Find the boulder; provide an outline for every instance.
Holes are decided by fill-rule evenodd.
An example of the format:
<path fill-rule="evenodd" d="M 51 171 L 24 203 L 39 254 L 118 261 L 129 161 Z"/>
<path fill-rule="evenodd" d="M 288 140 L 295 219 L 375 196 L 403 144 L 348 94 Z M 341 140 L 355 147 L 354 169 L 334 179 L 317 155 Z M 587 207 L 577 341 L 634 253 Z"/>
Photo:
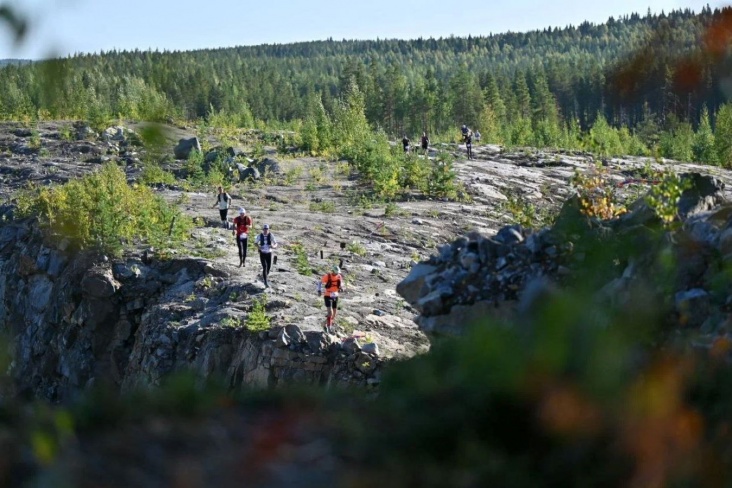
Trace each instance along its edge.
<path fill-rule="evenodd" d="M 198 137 L 194 137 L 189 139 L 180 139 L 178 143 L 174 149 L 174 154 L 177 159 L 188 159 L 190 155 L 193 150 L 200 152 L 202 151 Z"/>
<path fill-rule="evenodd" d="M 430 336 L 457 336 L 465 333 L 468 327 L 487 320 L 502 320 L 515 317 L 517 304 L 513 301 L 493 302 L 482 301 L 467 305 L 456 305 L 451 308 L 449 313 L 427 317 L 421 316 L 416 319 L 421 330 Z"/>
<path fill-rule="evenodd" d="M 426 278 L 437 271 L 437 267 L 424 263 L 420 263 L 412 268 L 409 275 L 397 285 L 396 289 L 397 293 L 401 296 L 411 305 L 415 304 L 422 294 L 422 291 Z"/>
<path fill-rule="evenodd" d="M 261 176 L 259 170 L 255 167 L 245 167 L 239 164 L 237 166 L 239 170 L 239 177 L 240 181 L 247 180 L 247 179 L 256 180 L 260 179 Z"/>
<path fill-rule="evenodd" d="M 81 283 L 81 288 L 84 296 L 99 299 L 108 298 L 114 295 L 121 286 L 114 278 L 111 270 L 100 268 L 92 268 L 83 276 Z"/>
<path fill-rule="evenodd" d="M 281 173 L 281 166 L 278 160 L 270 157 L 267 157 L 255 164 L 260 173 L 264 174 L 266 173 L 273 174 L 277 174 Z"/>
<path fill-rule="evenodd" d="M 684 218 L 703 212 L 711 210 L 716 205 L 724 201 L 723 193 L 725 186 L 722 181 L 714 177 L 697 173 L 688 173 L 681 175 L 683 179 L 690 182 L 691 186 L 681 194 L 678 204 L 679 215 Z"/>
<path fill-rule="evenodd" d="M 379 356 L 380 352 L 377 344 L 372 342 L 365 344 L 362 348 L 362 352 L 368 354 L 375 356 Z"/>
<path fill-rule="evenodd" d="M 114 126 L 106 129 L 102 132 L 101 136 L 102 140 L 106 141 L 121 142 L 127 142 L 129 135 L 134 133 L 129 129 L 122 126 Z"/>

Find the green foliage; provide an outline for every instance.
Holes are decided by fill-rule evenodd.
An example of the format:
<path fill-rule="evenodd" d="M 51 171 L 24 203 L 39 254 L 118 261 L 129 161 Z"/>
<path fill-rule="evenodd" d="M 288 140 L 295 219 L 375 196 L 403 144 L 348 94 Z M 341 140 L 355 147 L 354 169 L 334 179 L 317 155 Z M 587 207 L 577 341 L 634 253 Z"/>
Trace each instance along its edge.
<path fill-rule="evenodd" d="M 298 273 L 305 276 L 309 276 L 313 274 L 313 270 L 310 264 L 304 247 L 302 243 L 298 241 L 294 241 L 290 247 L 293 252 L 295 256 L 295 267 Z"/>
<path fill-rule="evenodd" d="M 610 179 L 608 170 L 599 163 L 585 173 L 576 171 L 571 181 L 572 185 L 576 190 L 580 205 L 580 209 L 582 213 L 590 217 L 594 217 L 602 219 L 608 219 L 613 218 L 626 212 L 626 208 L 620 203 L 617 194 L 616 188 Z"/>
<path fill-rule="evenodd" d="M 147 185 L 165 184 L 166 185 L 174 185 L 176 182 L 175 176 L 171 173 L 162 169 L 159 164 L 149 163 L 144 166 L 141 175 L 141 182 Z"/>
<path fill-rule="evenodd" d="M 336 212 L 336 205 L 334 201 L 330 200 L 323 200 L 319 202 L 311 202 L 309 205 L 309 211 L 313 212 L 332 213 Z"/>
<path fill-rule="evenodd" d="M 57 187 L 32 188 L 18 195 L 18 215 L 23 216 L 38 216 L 40 227 L 54 235 L 68 238 L 81 247 L 94 246 L 105 252 L 119 252 L 125 243 L 142 240 L 158 246 L 171 245 L 187 239 L 192 226 L 192 221 L 144 186 L 128 186 L 124 173 L 115 164 L 106 164 L 97 172 Z"/>
<path fill-rule="evenodd" d="M 392 202 L 388 202 L 385 207 L 384 214 L 385 217 L 391 217 L 400 215 L 402 213 L 399 208 L 396 204 Z"/>
<path fill-rule="evenodd" d="M 253 299 L 251 311 L 249 313 L 247 317 L 246 326 L 247 329 L 253 332 L 259 332 L 268 330 L 270 327 L 270 318 L 266 313 L 266 306 L 267 300 L 266 295 L 263 295 L 259 298 Z"/>
<path fill-rule="evenodd" d="M 510 215 L 511 223 L 518 224 L 526 228 L 540 228 L 548 226 L 552 224 L 556 215 L 545 208 L 539 208 L 527 199 L 520 195 L 509 193 L 506 201 L 501 203 L 500 208 Z"/>
<path fill-rule="evenodd" d="M 604 116 L 599 113 L 589 133 L 589 149 L 600 156 L 607 156 L 618 155 L 623 152 L 623 148 L 621 144 L 620 137 L 616 130 L 609 126 Z"/>
<path fill-rule="evenodd" d="M 73 126 L 65 124 L 59 127 L 59 139 L 65 141 L 72 141 L 75 139 L 73 131 Z"/>
<path fill-rule="evenodd" d="M 453 167 L 454 161 L 452 156 L 447 153 L 440 153 L 437 157 L 432 160 L 432 166 L 428 184 L 427 194 L 434 197 L 443 197 L 452 199 L 456 199 L 458 187 L 456 181 L 456 175 Z"/>
<path fill-rule="evenodd" d="M 716 127 L 714 138 L 714 143 L 719 163 L 726 168 L 732 167 L 732 105 L 728 104 L 723 104 L 717 114 Z"/>
<path fill-rule="evenodd" d="M 662 133 L 659 143 L 661 154 L 665 157 L 681 161 L 692 161 L 694 158 L 693 150 L 695 135 L 693 130 L 690 124 L 686 122 L 676 122 L 674 119 L 670 124 L 670 129 Z"/>
<path fill-rule="evenodd" d="M 350 252 L 359 256 L 365 256 L 366 254 L 366 248 L 360 243 L 356 241 L 354 241 L 347 244 L 346 249 Z"/>
<path fill-rule="evenodd" d="M 719 159 L 715 150 L 715 137 L 710 123 L 708 110 L 704 106 L 700 119 L 700 124 L 694 137 L 693 148 L 694 160 L 700 162 L 707 164 L 714 165 L 718 164 Z"/>
<path fill-rule="evenodd" d="M 29 140 L 29 147 L 37 149 L 41 147 L 41 140 L 39 132 L 37 129 L 33 129 L 32 128 L 31 133 Z"/>
<path fill-rule="evenodd" d="M 221 320 L 220 325 L 223 327 L 227 327 L 236 328 L 241 326 L 241 320 L 237 317 L 232 316 L 228 316 Z M 249 316 L 249 320 L 247 322 L 247 326 L 251 331 L 253 326 L 255 329 L 261 321 L 261 317 L 256 317 L 252 320 L 252 312 Z M 269 324 L 267 321 L 267 326 L 261 330 L 265 330 L 269 328 Z M 253 324 L 250 328 L 250 321 Z"/>
<path fill-rule="evenodd" d="M 678 218 L 678 203 L 684 191 L 690 187 L 690 181 L 680 178 L 676 173 L 670 172 L 661 175 L 660 182 L 652 187 L 646 199 L 646 201 L 666 226 L 670 225 Z"/>
<path fill-rule="evenodd" d="M 205 174 L 203 166 L 204 158 L 204 154 L 200 151 L 192 150 L 186 162 L 184 167 L 186 175 L 186 179 L 193 184 L 204 182 Z"/>

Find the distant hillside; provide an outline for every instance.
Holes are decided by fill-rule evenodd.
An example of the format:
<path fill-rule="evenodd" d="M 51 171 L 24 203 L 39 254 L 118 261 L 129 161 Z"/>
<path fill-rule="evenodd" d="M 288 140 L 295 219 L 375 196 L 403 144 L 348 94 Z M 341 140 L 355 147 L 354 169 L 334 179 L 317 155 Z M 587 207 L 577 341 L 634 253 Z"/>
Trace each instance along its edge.
<path fill-rule="evenodd" d="M 32 60 L 22 59 L 0 59 L 0 67 L 8 65 L 24 65 L 29 64 L 33 62 Z"/>
<path fill-rule="evenodd" d="M 519 124 L 523 118 L 536 130 L 537 123 L 545 119 L 560 126 L 575 123 L 586 129 L 600 112 L 612 123 L 634 126 L 653 115 L 662 123 L 668 115 L 697 124 L 705 104 L 713 117 L 724 98 L 719 82 L 726 74 L 725 64 L 704 51 L 702 41 L 709 28 L 727 21 L 730 11 L 705 9 L 699 14 L 686 10 L 657 15 L 631 14 L 599 24 L 586 22 L 576 26 L 494 35 L 409 40 L 319 41 L 181 52 L 110 52 L 21 66 L 9 66 L 0 72 L 0 83 L 7 89 L 0 93 L 0 109 L 6 118 L 44 108 L 52 116 L 88 118 L 105 114 L 156 118 L 171 115 L 194 119 L 217 111 L 239 124 L 250 124 L 254 119 L 285 122 L 315 116 L 321 108 L 332 113 L 336 99 L 351 87 L 358 86 L 369 122 L 391 133 L 444 132 L 463 122 L 487 130 L 493 125 Z M 43 85 L 43 73 L 59 78 L 52 84 Z M 634 53 L 648 53 L 649 45 L 653 51 L 638 62 Z"/>

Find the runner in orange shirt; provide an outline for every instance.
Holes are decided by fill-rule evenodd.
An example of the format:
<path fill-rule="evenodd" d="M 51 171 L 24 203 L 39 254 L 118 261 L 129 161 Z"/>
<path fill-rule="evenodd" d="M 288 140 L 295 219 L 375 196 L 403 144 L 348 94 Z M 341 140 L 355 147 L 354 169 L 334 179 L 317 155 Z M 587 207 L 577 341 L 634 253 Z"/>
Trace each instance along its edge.
<path fill-rule="evenodd" d="M 337 311 L 339 293 L 343 292 L 345 283 L 340 273 L 340 266 L 334 265 L 331 271 L 323 276 L 318 285 L 318 296 L 324 295 L 324 299 L 327 310 L 327 317 L 325 327 L 326 332 L 331 334 L 334 333 L 334 322 L 336 317 Z"/>

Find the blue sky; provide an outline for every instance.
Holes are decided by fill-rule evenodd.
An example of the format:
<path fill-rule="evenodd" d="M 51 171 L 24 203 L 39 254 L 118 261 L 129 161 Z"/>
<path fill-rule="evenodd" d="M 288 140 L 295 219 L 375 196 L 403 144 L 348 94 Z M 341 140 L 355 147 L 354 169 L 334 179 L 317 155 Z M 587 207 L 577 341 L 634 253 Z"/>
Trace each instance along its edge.
<path fill-rule="evenodd" d="M 326 0 L 297 1 L 293 0 L 211 0 L 201 1 L 179 0 L 10 0 L 31 19 L 31 30 L 25 44 L 14 46 L 8 34 L 0 32 L 0 58 L 38 58 L 54 55 L 116 49 L 154 49 L 181 50 L 327 39 L 354 39 L 438 37 L 488 34 L 510 31 L 523 31 L 551 26 L 576 25 L 583 21 L 604 22 L 609 17 L 634 12 L 644 14 L 649 8 L 655 12 L 688 7 L 698 12 L 708 2 L 712 8 L 722 3 L 688 0 L 614 0 L 596 2 L 584 0 L 520 0 L 451 2 L 444 0 L 368 0 L 359 2 Z"/>

